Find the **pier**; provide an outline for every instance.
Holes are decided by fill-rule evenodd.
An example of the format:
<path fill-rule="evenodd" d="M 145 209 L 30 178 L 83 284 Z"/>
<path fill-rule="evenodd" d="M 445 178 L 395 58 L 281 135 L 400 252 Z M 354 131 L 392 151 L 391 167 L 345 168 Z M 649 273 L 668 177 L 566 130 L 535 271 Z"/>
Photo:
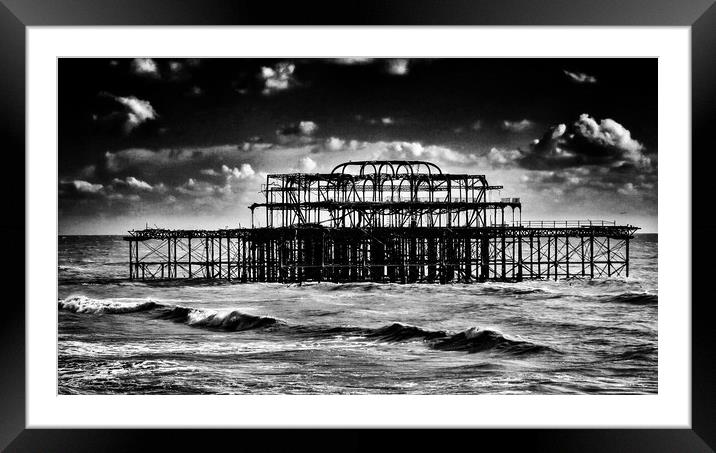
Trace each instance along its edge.
<path fill-rule="evenodd" d="M 325 174 L 294 173 L 268 175 L 262 188 L 263 200 L 250 206 L 252 221 L 251 228 L 208 230 L 172 230 L 153 228 L 130 231 L 124 239 L 129 245 L 129 278 L 142 280 L 171 279 L 217 279 L 240 282 L 354 282 L 437 283 L 499 281 L 519 281 L 533 279 L 603 278 L 629 275 L 629 243 L 638 227 L 600 220 L 522 221 L 522 205 L 519 198 L 502 198 L 493 196 L 502 186 L 490 185 L 484 175 L 445 174 L 433 163 L 421 161 L 361 161 L 344 163 Z M 264 225 L 254 226 L 259 218 Z"/>

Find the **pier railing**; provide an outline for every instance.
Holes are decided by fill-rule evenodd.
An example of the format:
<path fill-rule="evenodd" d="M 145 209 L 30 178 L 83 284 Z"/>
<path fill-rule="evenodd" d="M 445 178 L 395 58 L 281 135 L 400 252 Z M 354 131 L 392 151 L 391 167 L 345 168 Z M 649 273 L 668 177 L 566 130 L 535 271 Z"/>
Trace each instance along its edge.
<path fill-rule="evenodd" d="M 529 227 L 533 228 L 537 227 L 544 228 L 553 227 L 551 228 L 572 227 L 582 227 L 605 226 L 616 226 L 616 221 L 598 220 L 539 220 L 517 221 L 510 225 L 505 226 Z"/>

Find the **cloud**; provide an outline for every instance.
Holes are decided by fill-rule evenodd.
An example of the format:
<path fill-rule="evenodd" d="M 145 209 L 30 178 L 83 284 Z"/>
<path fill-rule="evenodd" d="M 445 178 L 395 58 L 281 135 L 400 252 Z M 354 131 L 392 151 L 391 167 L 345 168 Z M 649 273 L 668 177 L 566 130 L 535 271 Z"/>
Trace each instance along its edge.
<path fill-rule="evenodd" d="M 564 73 L 570 80 L 579 84 L 592 84 L 597 82 L 597 79 L 593 76 L 589 75 L 585 73 L 577 72 L 572 72 L 565 70 L 563 70 Z"/>
<path fill-rule="evenodd" d="M 521 176 L 520 182 L 528 187 L 531 192 L 552 194 L 557 189 L 574 201 L 580 201 L 588 205 L 601 202 L 618 204 L 623 199 L 616 195 L 621 195 L 639 199 L 646 204 L 638 208 L 648 210 L 656 207 L 657 191 L 657 172 L 616 172 L 606 167 L 594 166 L 587 167 L 564 168 L 556 170 L 533 170 Z M 601 200 L 605 198 L 610 200 Z"/>
<path fill-rule="evenodd" d="M 315 122 L 311 121 L 300 121 L 300 122 L 291 124 L 283 127 L 275 132 L 276 134 L 285 136 L 290 135 L 299 135 L 308 136 L 313 134 L 318 130 L 318 126 Z"/>
<path fill-rule="evenodd" d="M 295 85 L 296 81 L 293 75 L 296 66 L 292 63 L 282 62 L 270 67 L 261 67 L 260 77 L 263 81 L 264 87 L 261 94 L 268 95 L 272 95 L 290 88 Z"/>
<path fill-rule="evenodd" d="M 633 195 L 637 194 L 637 190 L 633 183 L 629 182 L 628 182 L 618 189 L 617 192 L 623 195 Z"/>
<path fill-rule="evenodd" d="M 299 121 L 301 122 L 291 124 L 283 127 L 277 130 L 276 133 L 279 143 L 284 145 L 291 144 L 302 144 L 311 143 L 313 140 L 312 136 L 319 128 L 315 122 L 311 121 Z"/>
<path fill-rule="evenodd" d="M 146 182 L 138 179 L 132 176 L 130 176 L 123 179 L 115 178 L 112 182 L 114 187 L 124 187 L 135 190 L 142 191 L 150 191 L 154 190 L 154 187 Z"/>
<path fill-rule="evenodd" d="M 465 154 L 458 152 L 446 147 L 432 145 L 424 146 L 418 142 L 399 142 L 380 142 L 367 145 L 366 146 L 374 149 L 373 155 L 373 159 L 382 159 L 395 160 L 406 159 L 410 160 L 415 159 L 433 161 L 439 165 L 444 162 L 453 163 L 460 163 L 477 162 L 477 157 L 472 154 Z"/>
<path fill-rule="evenodd" d="M 169 65 L 169 69 L 171 73 L 175 74 L 179 74 L 183 71 L 184 67 L 183 63 L 182 63 L 178 61 L 170 61 L 168 65 Z"/>
<path fill-rule="evenodd" d="M 239 167 L 230 168 L 226 165 L 222 165 L 221 170 L 222 174 L 228 178 L 232 178 L 238 180 L 247 179 L 255 175 L 255 172 L 250 164 L 244 163 Z"/>
<path fill-rule="evenodd" d="M 81 180 L 75 180 L 67 182 L 61 182 L 60 186 L 65 189 L 72 188 L 74 192 L 82 194 L 95 194 L 100 192 L 103 188 L 103 184 L 94 184 L 87 181 Z"/>
<path fill-rule="evenodd" d="M 85 179 L 92 178 L 95 176 L 96 172 L 96 165 L 90 164 L 92 165 L 87 165 L 81 168 L 78 175 Z"/>
<path fill-rule="evenodd" d="M 487 158 L 490 163 L 497 166 L 502 166 L 511 164 L 524 156 L 520 150 L 498 148 L 492 147 L 487 156 Z"/>
<path fill-rule="evenodd" d="M 329 150 L 330 151 L 338 151 L 344 148 L 346 142 L 343 140 L 336 137 L 331 137 L 325 141 L 325 149 Z"/>
<path fill-rule="evenodd" d="M 217 186 L 211 183 L 204 181 L 198 181 L 193 178 L 189 178 L 185 183 L 176 187 L 176 193 L 183 195 L 187 195 L 191 197 L 205 197 L 214 196 L 217 192 Z"/>
<path fill-rule="evenodd" d="M 121 119 L 123 127 L 125 133 L 129 133 L 142 124 L 148 121 L 157 119 L 158 115 L 156 111 L 148 101 L 142 100 L 134 96 L 117 96 L 107 93 L 100 93 L 101 96 L 106 96 L 125 107 L 121 112 L 113 112 L 103 118 L 104 122 L 108 120 L 113 121 L 118 118 Z"/>
<path fill-rule="evenodd" d="M 583 137 L 590 142 L 604 147 L 613 148 L 617 150 L 622 151 L 631 159 L 636 159 L 640 157 L 639 153 L 644 149 L 644 146 L 636 140 L 632 139 L 630 131 L 620 124 L 611 119 L 604 119 L 599 123 L 587 114 L 581 114 L 575 125 L 578 135 Z"/>
<path fill-rule="evenodd" d="M 390 59 L 386 61 L 387 66 L 386 69 L 389 74 L 402 76 L 403 75 L 407 75 L 409 71 L 409 60 L 405 59 Z"/>
<path fill-rule="evenodd" d="M 307 156 L 306 156 L 299 159 L 299 167 L 302 171 L 306 171 L 309 172 L 314 170 L 317 168 L 317 164 L 314 160 Z"/>
<path fill-rule="evenodd" d="M 516 132 L 521 132 L 530 128 L 534 125 L 529 119 L 523 119 L 519 121 L 514 121 L 504 120 L 502 123 L 502 128 L 509 131 Z"/>
<path fill-rule="evenodd" d="M 250 212 L 247 206 L 262 199 L 261 185 L 265 183 L 267 173 L 281 173 L 329 171 L 338 164 L 352 160 L 396 159 L 427 160 L 436 163 L 446 171 L 461 172 L 468 166 L 477 166 L 479 162 L 474 155 L 463 153 L 451 148 L 417 142 L 383 141 L 368 142 L 342 137 L 318 138 L 307 134 L 308 142 L 288 145 L 277 143 L 251 143 L 204 147 L 168 148 L 155 150 L 136 148 L 105 152 L 101 161 L 96 163 L 97 171 L 90 184 L 96 184 L 96 193 L 79 195 L 73 185 L 69 185 L 60 199 L 63 212 L 80 214 L 90 212 L 115 218 L 119 216 L 140 217 L 142 222 L 156 218 L 174 218 L 181 215 L 192 218 L 200 214 L 209 220 L 234 216 L 237 221 L 247 224 Z M 306 133 L 314 129 L 296 127 Z"/>
<path fill-rule="evenodd" d="M 156 63 L 153 59 L 149 58 L 136 58 L 131 61 L 130 68 L 135 75 L 154 78 L 159 78 L 160 76 L 158 67 Z"/>
<path fill-rule="evenodd" d="M 330 59 L 328 60 L 337 64 L 348 65 L 356 65 L 372 63 L 374 60 L 373 58 L 355 57 L 350 57 L 346 58 L 340 58 Z"/>
<path fill-rule="evenodd" d="M 541 139 L 537 139 L 524 148 L 507 152 L 496 150 L 491 162 L 503 165 L 512 164 L 526 168 L 539 169 L 547 169 L 573 167 L 588 165 L 598 165 L 612 167 L 625 167 L 651 168 L 652 158 L 645 154 L 645 146 L 631 137 L 631 132 L 613 119 L 604 119 L 599 122 L 587 114 L 583 114 L 571 125 L 559 124 L 548 129 Z"/>
<path fill-rule="evenodd" d="M 127 171 L 137 171 L 153 175 L 164 169 L 173 169 L 184 166 L 196 168 L 197 165 L 208 164 L 219 165 L 223 162 L 234 160 L 239 154 L 240 148 L 236 145 L 223 145 L 214 147 L 196 148 L 166 148 L 155 151 L 141 148 L 131 148 L 114 152 L 106 152 L 104 156 L 104 168 L 111 173 L 119 173 Z"/>

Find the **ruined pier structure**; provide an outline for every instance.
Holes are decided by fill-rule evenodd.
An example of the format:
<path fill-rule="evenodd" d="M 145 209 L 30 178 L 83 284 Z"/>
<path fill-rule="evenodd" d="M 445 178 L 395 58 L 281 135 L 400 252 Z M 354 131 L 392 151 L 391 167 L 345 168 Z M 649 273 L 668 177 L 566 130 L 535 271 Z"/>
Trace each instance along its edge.
<path fill-rule="evenodd" d="M 484 175 L 446 174 L 434 163 L 419 161 L 363 161 L 340 164 L 327 174 L 292 173 L 268 175 L 262 190 L 264 202 L 251 205 L 252 228 L 209 230 L 182 230 L 148 229 L 131 231 L 125 238 L 129 245 L 129 278 L 134 279 L 222 279 L 241 282 L 294 282 L 317 281 L 344 282 L 436 282 L 520 281 L 527 279 L 593 278 L 629 275 L 629 242 L 638 227 L 603 221 L 522 221 L 522 206 L 519 198 L 494 198 L 495 192 L 503 187 L 489 185 Z"/>

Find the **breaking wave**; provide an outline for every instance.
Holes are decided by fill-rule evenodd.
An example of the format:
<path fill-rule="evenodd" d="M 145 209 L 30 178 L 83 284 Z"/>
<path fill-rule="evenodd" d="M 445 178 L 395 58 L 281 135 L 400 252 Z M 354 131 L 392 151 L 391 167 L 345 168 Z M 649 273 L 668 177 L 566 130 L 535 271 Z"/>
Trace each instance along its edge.
<path fill-rule="evenodd" d="M 201 327 L 230 331 L 241 331 L 275 327 L 281 325 L 286 325 L 283 321 L 270 317 L 252 315 L 235 311 L 227 311 L 223 312 L 178 306 L 166 310 L 164 313 L 159 314 L 158 319 L 165 319 L 180 323 L 184 323 L 190 326 Z"/>
<path fill-rule="evenodd" d="M 547 346 L 541 345 L 525 340 L 512 338 L 496 330 L 486 329 L 482 329 L 478 327 L 473 327 L 459 333 L 438 340 L 431 344 L 432 349 L 451 351 L 462 351 L 470 353 L 492 350 L 518 355 L 529 353 L 535 353 L 554 350 Z"/>
<path fill-rule="evenodd" d="M 59 309 L 76 313 L 85 313 L 100 314 L 104 313 L 113 314 L 131 313 L 148 311 L 161 306 L 157 303 L 149 300 L 116 300 L 110 299 L 102 300 L 94 299 L 81 295 L 79 296 L 70 296 L 65 299 L 58 302 Z"/>
<path fill-rule="evenodd" d="M 518 338 L 514 338 L 495 330 L 473 327 L 457 333 L 452 333 L 442 330 L 431 330 L 412 325 L 396 322 L 377 328 L 368 328 L 351 326 L 289 325 L 284 321 L 268 316 L 253 315 L 234 310 L 215 310 L 162 304 L 146 300 L 102 300 L 92 299 L 85 296 L 72 296 L 58 302 L 58 307 L 63 310 L 75 313 L 102 314 L 119 314 L 145 312 L 152 312 L 155 319 L 166 320 L 194 327 L 233 332 L 262 329 L 269 331 L 279 329 L 285 332 L 317 338 L 333 337 L 347 335 L 383 342 L 398 342 L 423 341 L 432 349 L 444 351 L 458 351 L 472 353 L 491 350 L 515 355 L 555 350 L 549 347 Z"/>

